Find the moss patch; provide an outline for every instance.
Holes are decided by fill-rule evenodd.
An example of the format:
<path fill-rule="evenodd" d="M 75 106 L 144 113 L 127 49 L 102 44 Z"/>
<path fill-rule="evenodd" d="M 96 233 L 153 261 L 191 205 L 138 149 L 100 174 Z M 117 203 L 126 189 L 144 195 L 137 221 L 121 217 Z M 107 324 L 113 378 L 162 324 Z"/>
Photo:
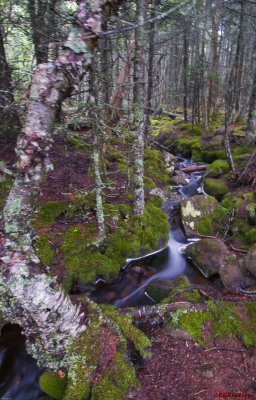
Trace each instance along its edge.
<path fill-rule="evenodd" d="M 229 166 L 227 162 L 223 160 L 216 160 L 208 166 L 205 172 L 205 177 L 212 178 L 217 178 L 220 176 L 229 172 Z"/>
<path fill-rule="evenodd" d="M 204 181 L 204 189 L 206 193 L 220 200 L 228 193 L 228 188 L 224 181 L 219 179 L 205 178 Z"/>
<path fill-rule="evenodd" d="M 0 182 L 0 210 L 2 209 L 5 203 L 5 199 L 6 199 L 12 186 L 13 180 L 11 177 L 7 177 L 5 180 L 1 181 Z"/>
<path fill-rule="evenodd" d="M 67 377 L 61 378 L 57 373 L 53 372 L 48 372 L 46 371 L 40 376 L 39 381 L 40 388 L 48 395 L 53 399 L 62 400 L 66 389 L 67 383 Z"/>
<path fill-rule="evenodd" d="M 36 252 L 42 263 L 46 266 L 48 266 L 54 262 L 55 254 L 55 252 L 52 245 L 49 241 L 48 236 L 44 235 L 41 235 L 36 241 L 36 245 L 35 243 L 36 248 Z"/>

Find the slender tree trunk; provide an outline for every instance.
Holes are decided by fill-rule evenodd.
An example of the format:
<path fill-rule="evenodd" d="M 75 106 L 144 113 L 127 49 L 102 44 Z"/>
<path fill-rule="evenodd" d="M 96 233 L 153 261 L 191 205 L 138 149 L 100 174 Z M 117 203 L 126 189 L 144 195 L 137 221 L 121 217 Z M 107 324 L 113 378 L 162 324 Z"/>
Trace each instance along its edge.
<path fill-rule="evenodd" d="M 136 139 L 134 145 L 135 149 L 134 154 L 134 215 L 143 215 L 144 211 L 144 202 L 145 204 L 144 195 L 144 141 L 145 119 L 144 105 L 145 97 L 145 81 L 144 83 L 145 75 L 144 73 L 145 69 L 145 63 L 143 57 L 144 33 L 144 29 L 143 27 L 136 30 L 135 35 L 135 48 L 134 71 L 134 94 L 135 116 Z M 137 0 L 136 5 L 136 19 L 138 24 L 143 23 L 145 11 L 145 0 Z"/>
<path fill-rule="evenodd" d="M 103 102 L 104 94 L 106 97 L 106 93 L 102 92 L 100 88 L 101 87 L 100 83 L 102 83 L 101 79 L 103 77 L 99 70 L 100 60 L 100 56 L 95 49 L 92 58 L 92 66 L 90 70 L 90 81 L 91 103 L 91 110 L 92 128 L 94 137 L 93 160 L 95 178 L 96 196 L 96 215 L 98 224 L 99 236 L 99 240 L 100 242 L 104 241 L 105 237 L 105 222 L 103 206 L 102 193 L 103 184 L 101 178 L 101 169 L 102 161 L 101 163 L 102 148 L 104 145 L 105 140 L 104 136 L 102 132 L 104 128 L 106 121 L 104 118 L 104 111 L 106 106 Z"/>
<path fill-rule="evenodd" d="M 11 69 L 8 64 L 6 58 L 4 44 L 4 34 L 2 26 L 0 22 L 0 135 L 2 130 L 2 132 L 10 137 L 16 137 L 20 129 L 20 124 L 18 115 L 15 108 L 13 92 L 12 84 Z"/>
<path fill-rule="evenodd" d="M 154 60 L 154 52 L 155 30 L 155 26 L 154 22 L 149 25 L 150 32 L 149 30 L 148 38 L 149 42 L 148 55 L 148 72 L 147 77 L 146 100 L 146 108 L 145 113 L 146 111 L 145 124 L 145 137 L 146 135 L 147 137 L 150 124 L 150 114 L 152 110 L 152 104 L 153 82 Z M 155 15 L 155 5 L 156 1 L 155 0 L 151 0 L 151 11 L 150 16 L 152 19 Z"/>
<path fill-rule="evenodd" d="M 188 28 L 185 26 L 183 34 L 183 92 L 184 90 L 183 99 L 183 107 L 184 121 L 187 122 L 188 120 L 188 109 L 187 111 L 188 103 L 188 69 L 189 57 L 188 52 L 189 48 L 188 41 Z"/>
<path fill-rule="evenodd" d="M 234 75 L 234 97 L 235 103 L 234 105 L 236 114 L 238 114 L 240 109 L 240 102 L 241 90 L 242 78 L 244 59 L 244 50 L 245 42 L 244 38 L 245 30 L 245 16 L 246 0 L 241 0 L 240 20 L 239 23 L 239 31 L 238 35 L 236 53 L 234 65 L 235 74 Z"/>
<path fill-rule="evenodd" d="M 253 83 L 250 97 L 247 123 L 246 136 L 246 140 L 249 145 L 255 143 L 256 139 L 256 70 L 255 68 Z"/>
<path fill-rule="evenodd" d="M 218 5 L 215 0 L 212 4 L 212 28 L 211 51 L 211 66 L 209 86 L 208 103 L 207 109 L 208 117 L 208 121 L 210 120 L 211 108 L 215 108 L 217 91 L 218 73 L 218 65 L 219 61 L 218 52 L 218 42 L 219 20 L 219 14 Z"/>
<path fill-rule="evenodd" d="M 111 106 L 112 120 L 116 122 L 120 119 L 121 109 L 124 96 L 125 92 L 126 92 L 125 87 L 128 81 L 132 66 L 132 60 L 133 62 L 132 56 L 134 51 L 135 45 L 135 33 L 133 33 L 129 42 L 126 57 L 124 61 L 118 76 L 117 83 L 116 87 L 112 95 L 111 102 Z"/>

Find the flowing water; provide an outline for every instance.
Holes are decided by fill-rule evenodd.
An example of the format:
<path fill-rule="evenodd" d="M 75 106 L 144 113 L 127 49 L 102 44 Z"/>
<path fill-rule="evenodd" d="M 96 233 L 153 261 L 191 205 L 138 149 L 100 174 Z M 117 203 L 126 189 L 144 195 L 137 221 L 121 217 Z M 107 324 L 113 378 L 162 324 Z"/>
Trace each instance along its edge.
<path fill-rule="evenodd" d="M 143 257 L 128 260 L 126 265 L 121 272 L 117 280 L 109 284 L 99 280 L 98 286 L 91 297 L 97 302 L 113 304 L 118 307 L 132 306 L 150 304 L 155 304 L 157 300 L 154 294 L 157 290 L 166 295 L 172 287 L 174 279 L 179 276 L 187 276 L 191 283 L 207 283 L 206 279 L 191 265 L 181 251 L 182 247 L 190 243 L 183 232 L 178 201 L 169 201 L 162 207 L 169 217 L 170 225 L 170 232 L 168 244 L 166 248 Z M 21 334 L 21 329 L 16 325 L 7 324 L 3 327 L 0 338 L 0 399 L 23 400 L 38 400 L 43 394 L 38 385 L 38 378 L 42 372 L 32 357 L 27 354 L 25 347 L 25 337 Z M 190 175 L 189 183 L 182 187 L 177 187 L 177 192 L 184 198 L 188 198 L 203 191 L 201 187 L 201 174 L 194 173 Z M 180 168 L 191 165 L 190 161 L 182 159 L 176 168 Z"/>

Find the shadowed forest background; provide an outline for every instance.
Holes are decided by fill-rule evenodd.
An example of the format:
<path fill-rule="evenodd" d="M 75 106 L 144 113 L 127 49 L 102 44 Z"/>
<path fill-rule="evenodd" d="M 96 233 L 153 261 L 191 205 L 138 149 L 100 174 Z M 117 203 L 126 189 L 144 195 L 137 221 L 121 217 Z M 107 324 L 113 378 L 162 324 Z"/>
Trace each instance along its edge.
<path fill-rule="evenodd" d="M 0 0 L 0 329 L 0 397 L 18 400 L 54 399 L 93 400 L 166 400 L 170 399 L 211 400 L 223 397 L 256 397 L 255 372 L 256 312 L 256 1 L 250 0 L 162 0 L 97 0 L 93 1 L 29 0 Z"/>

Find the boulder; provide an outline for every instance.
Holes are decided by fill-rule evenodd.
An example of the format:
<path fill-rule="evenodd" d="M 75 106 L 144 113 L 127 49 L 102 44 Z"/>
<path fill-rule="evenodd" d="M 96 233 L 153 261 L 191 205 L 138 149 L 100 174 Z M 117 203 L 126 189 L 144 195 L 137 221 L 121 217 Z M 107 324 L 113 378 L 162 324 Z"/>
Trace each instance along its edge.
<path fill-rule="evenodd" d="M 205 172 L 205 178 L 217 178 L 222 175 L 229 172 L 229 166 L 227 162 L 223 160 L 216 160 L 208 166 Z"/>
<path fill-rule="evenodd" d="M 190 179 L 190 176 L 182 171 L 177 170 L 176 169 L 175 174 L 172 178 L 172 180 L 176 185 L 180 186 L 187 185 Z"/>
<path fill-rule="evenodd" d="M 170 175 L 173 175 L 177 161 L 177 158 L 169 152 L 163 151 L 164 163 L 165 161 L 166 168 Z"/>
<path fill-rule="evenodd" d="M 228 210 L 219 205 L 218 201 L 214 198 L 210 196 L 199 195 L 195 195 L 189 199 L 185 199 L 181 201 L 181 213 L 183 225 L 186 233 L 188 235 L 195 233 L 206 234 L 214 234 L 219 232 L 226 224 L 228 217 Z"/>
<path fill-rule="evenodd" d="M 249 250 L 247 255 L 245 259 L 245 265 L 246 269 L 253 275 L 256 276 L 256 244 L 254 244 Z"/>
<path fill-rule="evenodd" d="M 204 180 L 204 188 L 205 192 L 211 196 L 215 197 L 216 199 L 221 200 L 229 191 L 228 187 L 222 179 L 206 178 Z"/>
<path fill-rule="evenodd" d="M 238 259 L 235 254 L 230 254 L 226 257 L 224 265 L 220 267 L 219 274 L 222 282 L 226 289 L 230 291 L 235 292 L 242 288 L 246 288 L 251 286 L 255 284 L 256 280 L 246 269 L 244 264 L 243 259 Z"/>
<path fill-rule="evenodd" d="M 186 248 L 185 252 L 187 256 L 191 258 L 194 264 L 201 272 L 206 278 L 208 278 L 218 273 L 220 269 L 225 263 L 225 259 L 228 253 L 228 249 L 222 240 L 207 238 L 203 238 L 203 239 L 192 244 Z"/>

